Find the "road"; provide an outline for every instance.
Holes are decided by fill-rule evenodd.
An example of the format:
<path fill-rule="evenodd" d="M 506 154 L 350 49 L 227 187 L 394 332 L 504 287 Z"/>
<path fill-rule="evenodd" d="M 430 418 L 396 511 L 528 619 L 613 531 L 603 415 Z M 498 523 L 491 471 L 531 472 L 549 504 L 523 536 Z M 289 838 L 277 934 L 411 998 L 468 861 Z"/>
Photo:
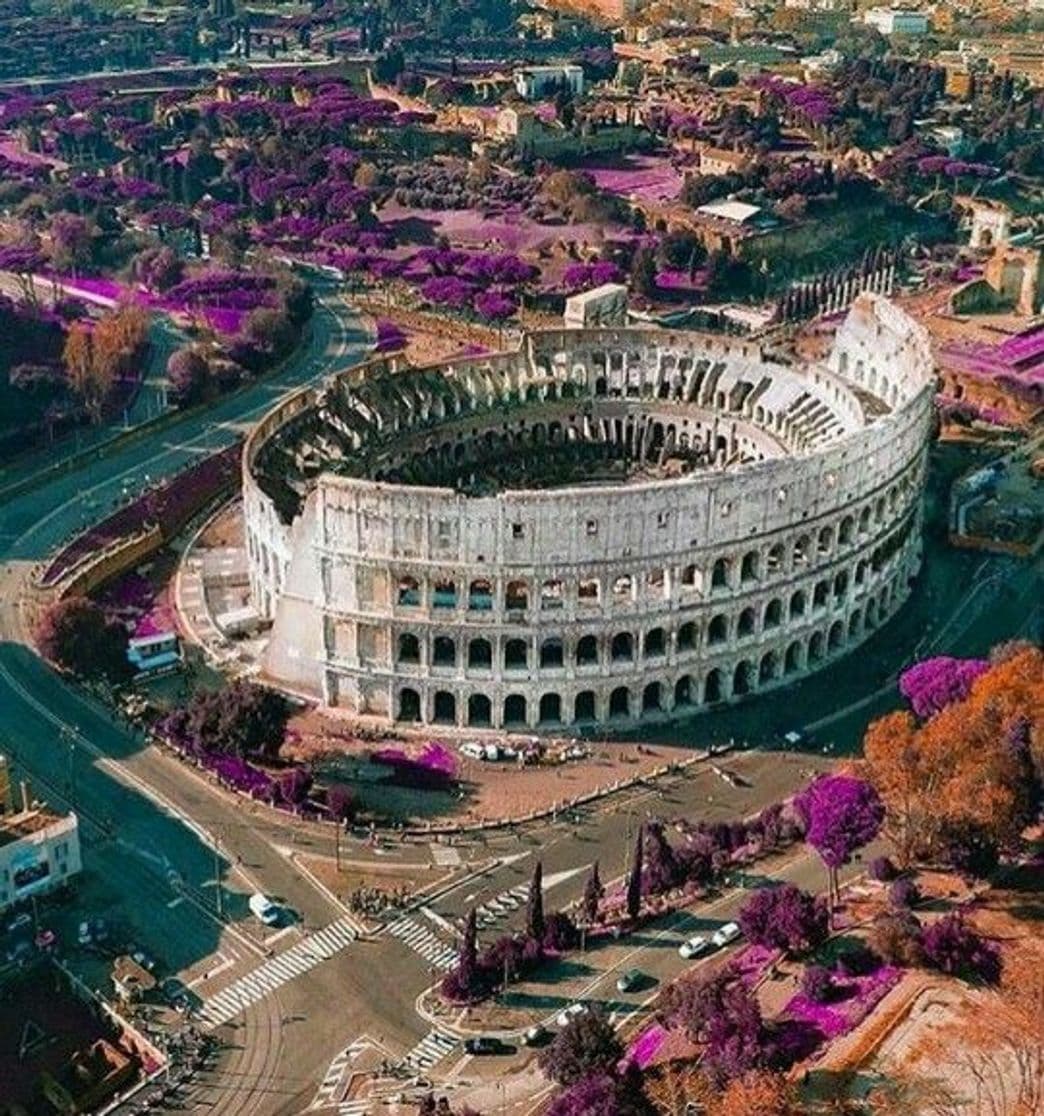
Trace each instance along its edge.
<path fill-rule="evenodd" d="M 20 607 L 28 574 L 52 551 L 124 499 L 200 457 L 229 445 L 284 393 L 360 359 L 369 348 L 369 335 L 362 322 L 346 310 L 332 287 L 322 287 L 306 340 L 283 370 L 222 399 L 206 413 L 191 413 L 155 432 L 143 431 L 132 441 L 99 446 L 96 459 L 69 475 L 56 475 L 40 457 L 18 463 L 7 473 L 6 483 L 24 482 L 23 492 L 0 505 L 0 708 L 4 708 L 0 747 L 14 758 L 17 775 L 29 775 L 34 795 L 61 806 L 72 805 L 81 816 L 85 871 L 77 886 L 77 909 L 45 912 L 67 943 L 75 937 L 75 922 L 85 915 L 106 915 L 158 958 L 163 972 L 180 972 L 204 1000 L 229 974 L 257 967 L 270 948 L 248 917 L 244 899 L 259 881 L 299 912 L 303 921 L 284 940 L 287 945 L 344 914 L 312 886 L 274 842 L 242 820 L 213 788 L 151 747 L 53 672 L 24 646 Z M 266 1084 L 278 1077 L 282 1058 L 299 1069 L 302 1080 L 314 1083 L 332 1052 L 319 1050 L 304 1059 L 311 1042 L 287 1043 L 271 1020 L 280 1002 L 274 997 L 251 1006 L 237 1025 L 256 1036 L 228 1060 L 229 1079 L 237 1086 L 220 1095 L 213 1112 L 261 1114 L 283 1110 Z M 323 1026 L 337 1034 L 335 1017 Z"/>

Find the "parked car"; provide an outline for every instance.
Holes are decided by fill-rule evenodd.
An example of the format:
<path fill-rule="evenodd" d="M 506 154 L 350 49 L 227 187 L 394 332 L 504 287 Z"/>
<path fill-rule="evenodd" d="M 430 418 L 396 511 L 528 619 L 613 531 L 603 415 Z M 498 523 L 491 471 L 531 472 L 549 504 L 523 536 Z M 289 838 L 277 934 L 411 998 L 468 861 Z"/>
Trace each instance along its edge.
<path fill-rule="evenodd" d="M 697 935 L 683 942 L 679 948 L 679 954 L 682 958 L 687 960 L 695 958 L 704 952 L 709 948 L 709 943 L 705 936 Z"/>
<path fill-rule="evenodd" d="M 717 948 L 721 948 L 738 939 L 741 935 L 741 930 L 739 926 L 736 922 L 729 922 L 720 927 L 712 936 L 712 944 Z"/>
<path fill-rule="evenodd" d="M 535 1047 L 541 1046 L 547 1043 L 551 1036 L 551 1032 L 544 1026 L 537 1024 L 529 1028 L 524 1032 L 523 1039 L 524 1046 Z"/>
<path fill-rule="evenodd" d="M 92 941 L 92 936 L 90 924 L 86 921 L 82 921 L 78 926 L 77 941 L 79 945 L 84 946 L 90 945 Z"/>
<path fill-rule="evenodd" d="M 616 983 L 616 988 L 619 993 L 628 993 L 635 990 L 641 986 L 646 980 L 645 974 L 639 968 L 631 968 L 622 974 L 618 979 Z"/>
<path fill-rule="evenodd" d="M 486 1036 L 481 1036 L 467 1039 L 464 1044 L 466 1052 L 473 1055 L 488 1055 L 500 1053 L 503 1049 L 503 1045 L 499 1039 Z"/>
<path fill-rule="evenodd" d="M 577 1018 L 591 1011 L 590 1005 L 583 1003 L 576 1003 L 562 1010 L 555 1019 L 556 1025 L 560 1028 L 564 1028 Z"/>
<path fill-rule="evenodd" d="M 23 911 L 10 920 L 7 924 L 7 932 L 14 933 L 25 930 L 31 927 L 33 922 L 32 917 L 29 912 Z"/>
<path fill-rule="evenodd" d="M 278 922 L 280 918 L 280 907 L 262 893 L 254 893 L 248 900 L 249 909 L 264 925 L 271 926 Z"/>

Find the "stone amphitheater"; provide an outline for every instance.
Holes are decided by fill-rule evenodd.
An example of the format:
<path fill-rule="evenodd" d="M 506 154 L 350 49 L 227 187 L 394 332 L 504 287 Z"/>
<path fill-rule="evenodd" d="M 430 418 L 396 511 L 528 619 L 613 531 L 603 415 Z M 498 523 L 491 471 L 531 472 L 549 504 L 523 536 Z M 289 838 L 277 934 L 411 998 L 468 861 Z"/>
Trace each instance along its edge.
<path fill-rule="evenodd" d="M 881 295 L 862 295 L 848 312 L 826 361 L 800 366 L 769 359 L 756 342 L 654 329 L 554 330 L 527 334 L 516 350 L 415 369 L 377 358 L 285 399 L 255 428 L 244 450 L 244 509 L 253 599 L 270 628 L 263 675 L 277 686 L 386 722 L 417 722 L 482 729 L 569 731 L 679 717 L 791 683 L 855 648 L 901 606 L 920 564 L 923 487 L 933 411 L 933 363 L 925 331 Z"/>

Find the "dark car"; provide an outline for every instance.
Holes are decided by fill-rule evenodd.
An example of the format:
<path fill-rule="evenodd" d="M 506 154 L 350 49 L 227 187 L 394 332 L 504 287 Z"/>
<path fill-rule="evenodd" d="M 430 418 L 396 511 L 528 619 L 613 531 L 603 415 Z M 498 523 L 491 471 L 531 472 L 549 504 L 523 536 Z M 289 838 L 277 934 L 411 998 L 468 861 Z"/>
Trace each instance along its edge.
<path fill-rule="evenodd" d="M 495 1038 L 484 1036 L 467 1039 L 464 1044 L 466 1052 L 473 1055 L 487 1055 L 500 1053 L 503 1048 L 501 1041 Z"/>

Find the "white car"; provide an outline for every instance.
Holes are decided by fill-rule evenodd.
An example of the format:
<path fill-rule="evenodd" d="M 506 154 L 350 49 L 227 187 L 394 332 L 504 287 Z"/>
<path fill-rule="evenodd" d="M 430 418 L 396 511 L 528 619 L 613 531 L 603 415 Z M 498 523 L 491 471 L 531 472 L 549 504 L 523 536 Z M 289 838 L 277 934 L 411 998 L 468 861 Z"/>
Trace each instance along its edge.
<path fill-rule="evenodd" d="M 575 1003 L 559 1013 L 555 1020 L 556 1024 L 560 1029 L 566 1027 L 575 1019 L 587 1013 L 590 1009 L 588 1005 L 584 1003 Z"/>
<path fill-rule="evenodd" d="M 91 944 L 92 940 L 92 936 L 90 924 L 86 921 L 79 923 L 77 939 L 79 945 L 84 946 Z"/>
<path fill-rule="evenodd" d="M 709 947 L 708 940 L 703 936 L 697 935 L 682 943 L 678 951 L 680 956 L 686 960 L 694 958 L 706 951 Z"/>
<path fill-rule="evenodd" d="M 712 944 L 717 948 L 721 948 L 729 944 L 738 939 L 741 935 L 741 930 L 739 926 L 736 922 L 729 922 L 719 928 L 712 937 Z"/>

